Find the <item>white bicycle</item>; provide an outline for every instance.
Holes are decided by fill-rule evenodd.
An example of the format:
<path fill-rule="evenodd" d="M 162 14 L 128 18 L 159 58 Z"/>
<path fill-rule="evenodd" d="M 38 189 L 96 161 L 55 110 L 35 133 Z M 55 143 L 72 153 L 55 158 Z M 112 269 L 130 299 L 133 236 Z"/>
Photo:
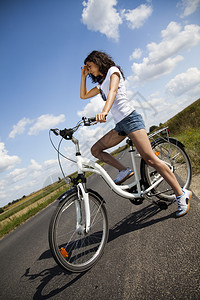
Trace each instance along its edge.
<path fill-rule="evenodd" d="M 130 184 L 116 185 L 107 172 L 97 163 L 81 155 L 79 145 L 79 141 L 73 136 L 80 126 L 88 126 L 96 124 L 95 118 L 84 118 L 73 128 L 61 130 L 57 129 L 51 129 L 56 135 L 60 135 L 62 138 L 59 144 L 58 153 L 59 163 L 62 171 L 59 155 L 62 155 L 59 150 L 62 139 L 71 140 L 75 144 L 76 152 L 76 160 L 78 176 L 72 180 L 74 186 L 61 195 L 58 199 L 59 203 L 51 219 L 49 230 L 49 243 L 52 254 L 56 262 L 63 268 L 71 272 L 82 272 L 87 270 L 93 266 L 101 257 L 108 238 L 109 231 L 107 214 L 105 206 L 105 200 L 95 191 L 87 188 L 86 181 L 85 172 L 91 172 L 99 174 L 113 191 L 122 197 L 128 199 L 134 204 L 141 204 L 146 197 L 162 208 L 166 208 L 168 205 L 166 201 L 173 202 L 175 198 L 173 191 L 157 171 L 151 167 L 141 158 L 140 171 L 141 179 L 139 179 L 139 173 L 136 167 L 135 157 L 139 155 L 135 150 L 129 137 L 127 141 L 130 151 L 132 166 L 135 177 Z M 182 187 L 188 188 L 190 184 L 192 173 L 190 161 L 182 143 L 175 139 L 169 136 L 168 128 L 164 128 L 155 132 L 149 136 L 155 155 L 162 159 L 173 172 Z M 155 201 L 155 197 L 164 200 L 165 202 L 159 200 Z"/>

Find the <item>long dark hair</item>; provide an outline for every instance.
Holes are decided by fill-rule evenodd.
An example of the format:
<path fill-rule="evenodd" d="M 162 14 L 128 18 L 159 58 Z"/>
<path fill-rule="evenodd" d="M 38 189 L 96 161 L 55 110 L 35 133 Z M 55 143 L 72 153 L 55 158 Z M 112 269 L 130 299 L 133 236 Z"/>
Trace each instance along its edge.
<path fill-rule="evenodd" d="M 119 69 L 124 79 L 126 79 L 125 78 L 120 66 L 116 66 L 116 65 L 110 56 L 104 52 L 102 52 L 94 50 L 88 55 L 84 61 L 84 65 L 85 64 L 88 62 L 92 62 L 98 66 L 99 68 L 100 73 L 104 74 L 101 77 L 100 75 L 96 77 L 90 73 L 89 76 L 92 80 L 93 83 L 97 83 L 97 82 L 101 84 L 102 82 L 105 78 L 110 67 L 115 66 Z"/>

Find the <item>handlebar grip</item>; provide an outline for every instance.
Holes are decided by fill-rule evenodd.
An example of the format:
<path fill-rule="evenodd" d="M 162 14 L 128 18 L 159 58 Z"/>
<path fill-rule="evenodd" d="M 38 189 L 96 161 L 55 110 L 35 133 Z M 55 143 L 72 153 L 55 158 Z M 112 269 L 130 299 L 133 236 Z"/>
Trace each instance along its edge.
<path fill-rule="evenodd" d="M 96 117 L 89 118 L 83 117 L 82 119 L 84 123 L 84 126 L 89 126 L 93 123 L 96 122 Z"/>
<path fill-rule="evenodd" d="M 96 121 L 96 117 L 91 117 L 93 118 L 88 118 L 89 122 L 95 122 Z"/>

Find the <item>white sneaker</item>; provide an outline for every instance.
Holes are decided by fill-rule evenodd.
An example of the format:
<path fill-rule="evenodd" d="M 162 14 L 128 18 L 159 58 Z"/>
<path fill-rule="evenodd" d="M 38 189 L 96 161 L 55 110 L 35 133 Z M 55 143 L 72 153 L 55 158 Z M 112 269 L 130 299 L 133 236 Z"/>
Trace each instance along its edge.
<path fill-rule="evenodd" d="M 115 184 L 119 185 L 120 184 L 126 180 L 133 175 L 134 175 L 134 172 L 129 168 L 128 168 L 125 170 L 119 171 L 117 178 L 114 180 Z"/>
<path fill-rule="evenodd" d="M 178 209 L 176 213 L 176 217 L 180 217 L 184 215 L 189 211 L 190 205 L 190 201 L 192 196 L 192 192 L 188 190 L 184 189 L 183 188 L 183 192 L 184 194 L 176 198 L 177 203 L 178 207 Z"/>

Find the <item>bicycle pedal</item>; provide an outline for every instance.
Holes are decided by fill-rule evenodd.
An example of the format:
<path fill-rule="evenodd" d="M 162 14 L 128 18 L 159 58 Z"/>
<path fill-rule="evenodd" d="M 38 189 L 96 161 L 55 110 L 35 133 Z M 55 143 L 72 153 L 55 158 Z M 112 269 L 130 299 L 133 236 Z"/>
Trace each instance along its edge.
<path fill-rule="evenodd" d="M 144 198 L 136 198 L 134 199 L 129 199 L 130 202 L 135 205 L 139 205 L 143 203 Z"/>
<path fill-rule="evenodd" d="M 160 202 L 156 202 L 156 204 L 161 210 L 165 210 L 169 208 L 168 207 L 167 203 L 163 201 L 158 201 Z"/>

